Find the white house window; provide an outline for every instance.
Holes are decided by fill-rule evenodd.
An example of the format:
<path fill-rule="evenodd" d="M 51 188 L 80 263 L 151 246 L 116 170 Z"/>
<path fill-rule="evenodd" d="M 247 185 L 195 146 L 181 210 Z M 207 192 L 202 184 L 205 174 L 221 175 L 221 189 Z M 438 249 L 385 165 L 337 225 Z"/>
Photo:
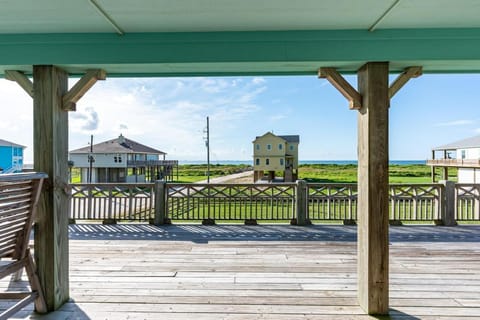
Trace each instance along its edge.
<path fill-rule="evenodd" d="M 466 158 L 466 150 L 461 150 L 461 158 L 464 159 Z"/>
<path fill-rule="evenodd" d="M 271 150 L 272 149 L 272 145 L 271 144 L 267 144 L 267 150 Z"/>
<path fill-rule="evenodd" d="M 260 145 L 258 144 L 256 144 L 256 150 L 260 150 Z"/>
<path fill-rule="evenodd" d="M 279 150 L 282 150 L 283 148 L 283 144 L 280 143 L 278 146 Z"/>
<path fill-rule="evenodd" d="M 269 165 L 270 162 L 268 157 L 266 160 L 266 165 Z"/>
<path fill-rule="evenodd" d="M 280 158 L 280 165 L 283 166 L 284 164 L 284 159 L 282 158 Z"/>
<path fill-rule="evenodd" d="M 256 158 L 256 163 L 254 164 L 259 165 L 260 165 L 260 159 L 258 158 Z"/>
<path fill-rule="evenodd" d="M 116 156 L 114 156 L 114 162 L 117 163 L 118 161 L 118 157 Z"/>

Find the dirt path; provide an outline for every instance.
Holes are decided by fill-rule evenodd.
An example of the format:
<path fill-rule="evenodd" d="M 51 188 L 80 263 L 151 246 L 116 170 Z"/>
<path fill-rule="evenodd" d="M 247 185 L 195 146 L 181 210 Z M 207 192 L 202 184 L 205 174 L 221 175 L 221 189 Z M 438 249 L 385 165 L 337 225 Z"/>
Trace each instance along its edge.
<path fill-rule="evenodd" d="M 251 171 L 247 171 L 219 177 L 214 178 L 210 179 L 211 184 L 212 183 L 253 183 L 253 171 L 249 170 Z M 207 180 L 203 180 L 198 182 L 196 183 L 207 183 Z"/>

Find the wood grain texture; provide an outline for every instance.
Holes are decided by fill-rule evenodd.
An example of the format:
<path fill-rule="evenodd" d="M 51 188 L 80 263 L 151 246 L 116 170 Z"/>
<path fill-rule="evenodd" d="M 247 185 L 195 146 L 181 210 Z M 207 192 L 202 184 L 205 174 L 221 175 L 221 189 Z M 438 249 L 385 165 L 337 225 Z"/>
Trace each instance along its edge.
<path fill-rule="evenodd" d="M 37 214 L 37 222 L 35 226 L 35 238 L 36 252 L 35 256 L 40 282 L 44 289 L 48 310 L 57 310 L 69 297 L 68 266 L 68 215 L 69 203 L 67 190 L 68 178 L 68 113 L 62 110 L 62 97 L 66 93 L 68 84 L 68 75 L 63 71 L 53 66 L 34 66 L 33 72 L 34 86 L 34 167 L 35 171 L 48 173 L 49 178 L 40 199 Z"/>
<path fill-rule="evenodd" d="M 361 109 L 362 105 L 362 98 L 361 94 L 346 81 L 338 71 L 334 68 L 326 67 L 321 67 L 318 74 L 320 78 L 325 78 L 346 98 L 349 102 L 349 108 L 357 110 Z"/>
<path fill-rule="evenodd" d="M 85 224 L 70 226 L 70 267 L 71 299 L 60 310 L 47 315 L 46 319 L 294 319 L 371 319 L 358 305 L 356 294 L 357 286 L 357 246 L 355 240 L 357 227 L 316 225 L 308 227 L 280 225 L 241 226 L 223 225 L 212 226 L 182 225 L 163 226 L 133 225 L 97 226 Z M 480 226 L 460 226 L 452 228 L 410 226 L 390 228 L 391 258 L 389 319 L 477 319 L 480 315 Z M 12 282 L 5 279 L 0 285 L 13 291 L 26 285 L 26 281 Z M 277 240 L 258 240 L 260 236 L 272 233 L 279 235 Z M 19 313 L 17 317 L 39 319 L 38 315 L 34 315 L 29 312 Z M 331 239 L 345 239 L 345 235 L 353 235 L 348 241 Z M 133 232 L 143 230 L 144 238 Z M 0 303 L 0 310 L 8 305 Z"/>
<path fill-rule="evenodd" d="M 389 201 L 388 170 L 388 120 L 389 101 L 388 94 L 388 63 L 367 63 L 358 72 L 359 91 L 363 98 L 362 107 L 358 113 L 358 264 L 358 298 L 361 307 L 369 314 L 388 314 L 389 286 L 389 260 L 388 237 Z"/>

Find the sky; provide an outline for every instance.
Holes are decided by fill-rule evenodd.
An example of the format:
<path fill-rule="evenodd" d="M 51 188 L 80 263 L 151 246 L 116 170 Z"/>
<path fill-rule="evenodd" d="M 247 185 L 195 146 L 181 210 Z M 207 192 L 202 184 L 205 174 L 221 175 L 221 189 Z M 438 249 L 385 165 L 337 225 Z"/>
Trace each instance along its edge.
<path fill-rule="evenodd" d="M 224 160 L 251 160 L 253 152 L 252 142 L 256 137 L 270 131 L 279 135 L 300 135 L 299 160 L 357 160 L 357 111 L 349 110 L 347 101 L 328 81 L 312 76 L 254 77 L 158 78 L 108 78 L 104 81 L 98 81 L 77 104 L 77 112 L 69 112 L 69 150 L 87 146 L 90 140 L 90 135 L 94 135 L 94 144 L 117 137 L 122 134 L 126 137 L 167 153 L 167 159 L 189 161 L 206 159 L 205 135 L 206 117 L 210 119 L 210 157 L 212 162 Z M 463 74 L 427 75 L 409 81 L 392 99 L 390 110 L 389 144 L 390 160 L 424 160 L 431 157 L 431 148 L 465 138 L 480 134 L 480 99 L 476 96 L 480 88 L 480 75 Z M 32 99 L 14 82 L 0 79 L 0 138 L 26 146 L 24 163 L 33 163 L 33 126 Z M 347 80 L 356 88 L 356 76 L 346 76 Z M 72 85 L 79 79 L 71 78 L 68 85 Z M 391 82 L 397 76 L 391 75 Z"/>

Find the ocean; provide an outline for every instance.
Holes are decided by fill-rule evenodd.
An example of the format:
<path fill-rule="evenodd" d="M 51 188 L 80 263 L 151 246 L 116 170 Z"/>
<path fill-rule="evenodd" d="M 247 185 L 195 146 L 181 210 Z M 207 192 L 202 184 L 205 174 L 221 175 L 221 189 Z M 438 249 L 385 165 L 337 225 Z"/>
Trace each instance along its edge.
<path fill-rule="evenodd" d="M 302 164 L 330 164 L 345 165 L 350 164 L 357 165 L 358 161 L 356 160 L 300 160 L 299 163 Z M 253 160 L 211 160 L 210 164 L 213 165 L 219 164 L 222 165 L 239 165 L 244 164 L 249 165 L 253 165 Z M 392 165 L 425 165 L 427 161 L 423 160 L 391 160 L 388 162 Z M 179 165 L 186 164 L 206 164 L 206 160 L 179 160 Z"/>

